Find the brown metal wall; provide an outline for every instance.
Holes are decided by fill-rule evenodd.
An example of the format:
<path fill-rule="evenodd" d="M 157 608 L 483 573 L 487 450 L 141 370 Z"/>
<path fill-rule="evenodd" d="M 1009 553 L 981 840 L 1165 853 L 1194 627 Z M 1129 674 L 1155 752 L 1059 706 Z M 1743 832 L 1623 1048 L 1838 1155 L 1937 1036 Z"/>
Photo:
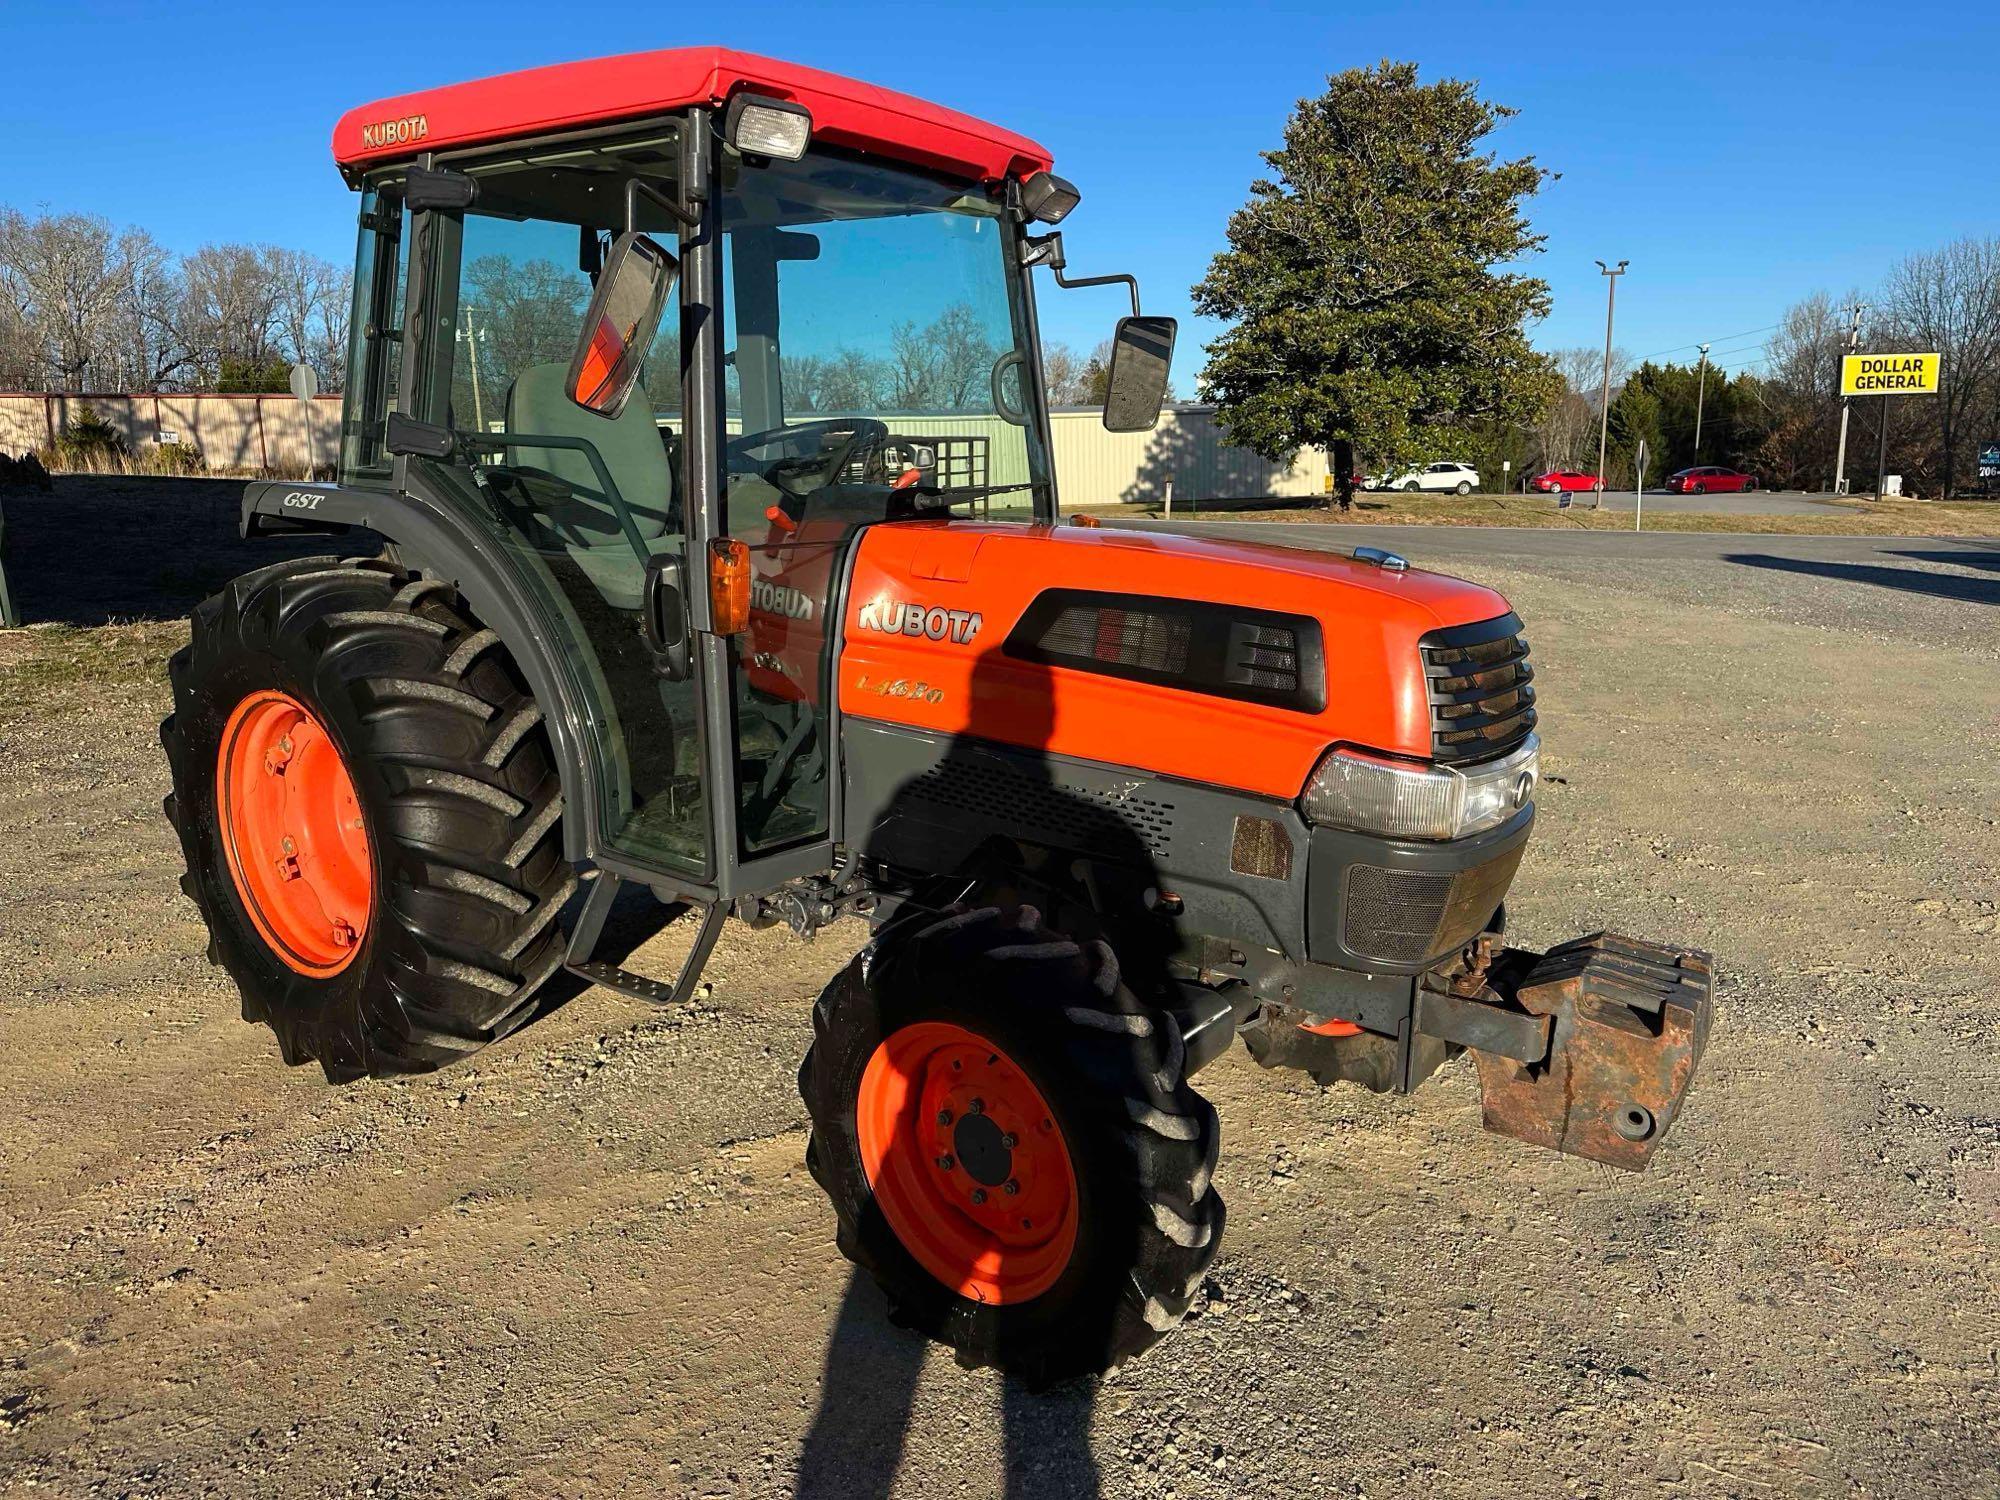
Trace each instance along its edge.
<path fill-rule="evenodd" d="M 197 448 L 210 470 L 305 475 L 309 466 L 326 469 L 336 461 L 341 398 L 330 394 L 316 399 L 310 412 L 291 395 L 99 394 L 16 394 L 0 394 L 0 452 L 17 453 L 46 446 L 86 405 L 122 434 L 128 451 L 137 456 L 158 443 L 163 432 Z"/>
<path fill-rule="evenodd" d="M 1124 434 L 1106 432 L 1097 410 L 1060 410 L 1051 416 L 1056 468 L 1063 502 L 1070 507 L 1126 502 L 1158 506 L 1171 479 L 1176 507 L 1207 501 L 1306 496 L 1321 493 L 1328 467 L 1323 452 L 1303 449 L 1287 467 L 1224 442 L 1210 406 L 1167 407 L 1155 431 Z M 17 452 L 44 446 L 85 403 L 122 432 L 130 452 L 141 453 L 165 430 L 198 448 L 210 469 L 302 475 L 307 471 L 308 420 L 305 408 L 289 395 L 74 395 L 0 394 L 0 451 Z M 913 416 L 895 419 L 897 427 L 913 436 L 954 433 L 989 435 L 997 465 L 991 483 L 1019 480 L 1005 456 L 1019 451 L 1019 434 L 994 417 Z M 317 467 L 330 468 L 336 457 L 341 398 L 323 395 L 313 404 L 311 451 Z"/>

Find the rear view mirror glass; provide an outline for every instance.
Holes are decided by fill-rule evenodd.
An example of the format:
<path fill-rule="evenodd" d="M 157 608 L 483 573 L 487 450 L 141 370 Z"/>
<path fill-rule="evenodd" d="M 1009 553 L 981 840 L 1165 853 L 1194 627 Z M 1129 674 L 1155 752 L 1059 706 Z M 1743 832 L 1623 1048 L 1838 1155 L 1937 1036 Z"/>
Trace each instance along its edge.
<path fill-rule="evenodd" d="M 1103 419 L 1105 429 L 1116 432 L 1148 431 L 1156 426 L 1167 389 L 1177 330 L 1177 320 L 1163 317 L 1131 316 L 1121 319 L 1114 334 Z"/>
<path fill-rule="evenodd" d="M 650 349 L 679 266 L 676 258 L 648 236 L 627 231 L 619 236 L 603 260 L 571 367 L 568 388 L 571 398 L 584 407 L 607 417 L 617 417 L 635 386 L 646 352 Z"/>

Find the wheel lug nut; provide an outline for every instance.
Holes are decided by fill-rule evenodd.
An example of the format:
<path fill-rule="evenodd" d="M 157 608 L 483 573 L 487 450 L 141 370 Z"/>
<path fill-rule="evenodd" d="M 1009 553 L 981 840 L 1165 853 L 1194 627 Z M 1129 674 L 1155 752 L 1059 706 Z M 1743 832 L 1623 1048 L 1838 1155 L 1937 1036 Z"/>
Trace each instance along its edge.
<path fill-rule="evenodd" d="M 296 852 L 295 841 L 289 836 L 284 836 L 281 841 L 281 847 L 284 853 L 290 855 Z"/>
<path fill-rule="evenodd" d="M 1001 1147 L 1011 1150 L 1017 1145 L 1017 1137 L 1011 1133 L 1002 1134 L 1001 1141 Z"/>
<path fill-rule="evenodd" d="M 953 1119 L 952 1112 L 948 1109 L 941 1109 L 937 1115 L 937 1123 L 941 1126 L 947 1126 L 951 1124 Z"/>
<path fill-rule="evenodd" d="M 981 1115 L 984 1111 L 984 1100 L 976 1097 L 970 1101 L 968 1108 L 968 1113 L 972 1115 Z"/>
<path fill-rule="evenodd" d="M 978 1205 L 984 1204 L 987 1199 L 987 1195 L 984 1189 L 975 1188 L 970 1195 L 973 1204 Z"/>
<path fill-rule="evenodd" d="M 936 1164 L 940 1169 L 948 1172 L 954 1169 L 955 1163 L 953 1156 L 947 1153 L 939 1156 L 936 1160 Z"/>
<path fill-rule="evenodd" d="M 1013 1179 L 1009 1179 L 1003 1186 L 1003 1192 L 1010 1196 L 1018 1194 L 1019 1190 L 1019 1184 L 1017 1180 Z"/>

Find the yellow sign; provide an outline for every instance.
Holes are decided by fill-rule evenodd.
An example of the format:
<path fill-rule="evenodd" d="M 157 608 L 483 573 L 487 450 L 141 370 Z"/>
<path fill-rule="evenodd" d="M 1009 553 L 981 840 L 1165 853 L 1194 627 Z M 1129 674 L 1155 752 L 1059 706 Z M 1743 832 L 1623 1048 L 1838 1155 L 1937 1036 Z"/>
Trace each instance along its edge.
<path fill-rule="evenodd" d="M 1939 386 L 1940 354 L 1933 353 L 1845 354 L 1842 360 L 1841 394 L 1846 395 L 1888 395 L 1937 394 Z"/>

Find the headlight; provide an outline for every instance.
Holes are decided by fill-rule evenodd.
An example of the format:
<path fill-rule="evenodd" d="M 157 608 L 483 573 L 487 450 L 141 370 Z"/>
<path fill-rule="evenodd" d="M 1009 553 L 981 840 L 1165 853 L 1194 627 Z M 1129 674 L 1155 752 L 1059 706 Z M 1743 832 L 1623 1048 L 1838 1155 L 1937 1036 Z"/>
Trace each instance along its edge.
<path fill-rule="evenodd" d="M 1343 749 L 1327 752 L 1309 780 L 1300 802 L 1304 815 L 1312 824 L 1411 839 L 1440 840 L 1463 838 L 1500 825 L 1530 803 L 1538 777 L 1539 739 L 1531 733 L 1521 746 L 1504 757 L 1484 764 L 1462 767 L 1414 764 Z"/>

